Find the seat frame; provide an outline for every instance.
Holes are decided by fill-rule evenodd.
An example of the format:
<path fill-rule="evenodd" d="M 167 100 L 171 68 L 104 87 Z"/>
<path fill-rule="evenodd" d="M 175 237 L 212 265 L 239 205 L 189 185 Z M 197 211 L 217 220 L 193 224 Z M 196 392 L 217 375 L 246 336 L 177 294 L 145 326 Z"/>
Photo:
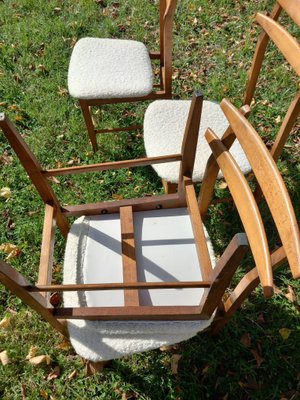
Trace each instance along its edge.
<path fill-rule="evenodd" d="M 199 208 L 193 184 L 191 179 L 192 175 L 203 100 L 202 95 L 198 93 L 193 98 L 180 154 L 167 156 L 46 170 L 42 169 L 38 162 L 12 123 L 2 114 L 0 118 L 0 126 L 45 203 L 45 213 L 38 280 L 37 284 L 31 284 L 26 278 L 5 262 L 0 259 L 0 282 L 36 311 L 56 329 L 68 337 L 65 319 L 116 320 L 200 320 L 211 318 L 217 308 L 226 310 L 221 319 L 225 322 L 259 281 L 263 284 L 265 296 L 270 297 L 273 293 L 273 283 L 272 270 L 287 257 L 294 277 L 300 277 L 300 243 L 297 223 L 290 199 L 275 163 L 259 136 L 243 115 L 226 99 L 220 104 L 232 127 L 232 135 L 236 135 L 248 157 L 258 181 L 262 188 L 283 244 L 283 249 L 270 255 L 262 219 L 254 197 L 243 175 L 226 146 L 226 139 L 222 141 L 211 130 L 207 130 L 206 137 L 213 154 L 227 181 L 247 235 L 239 233 L 234 236 L 214 268 L 212 268 Z M 66 217 L 86 215 L 95 215 L 120 212 L 123 267 L 127 272 L 123 275 L 124 283 L 66 284 L 51 284 L 56 224 L 65 238 L 70 228 Z M 137 282 L 133 220 L 133 213 L 137 211 L 179 207 L 187 207 L 190 216 L 203 280 L 190 282 Z M 67 175 L 146 165 L 156 162 L 168 162 L 181 160 L 178 193 L 137 199 L 101 202 L 79 205 L 61 206 L 50 185 L 47 178 L 59 175 Z M 58 291 L 75 291 L 99 290 L 124 290 L 125 307 L 53 307 L 50 302 L 49 293 Z M 138 289 L 173 288 L 192 288 L 203 287 L 205 291 L 202 302 L 197 306 L 140 306 L 138 299 Z M 248 240 L 256 263 L 255 269 L 240 282 L 230 299 L 223 303 L 222 298 L 231 281 L 236 269 L 248 248 Z M 259 160 L 264 169 L 260 170 L 255 167 Z"/>
<path fill-rule="evenodd" d="M 161 99 L 167 99 L 172 97 L 172 65 L 173 29 L 173 22 L 177 1 L 178 0 L 160 0 L 160 48 L 159 52 L 153 51 L 148 52 L 151 60 L 158 60 L 160 73 L 159 74 L 160 80 L 159 84 L 155 84 L 152 92 L 146 96 L 140 97 L 130 97 L 103 99 L 79 99 L 79 104 L 81 108 L 91 143 L 94 151 L 98 151 L 98 146 L 96 138 L 96 134 L 113 133 L 136 130 L 143 127 L 139 125 L 106 129 L 96 129 L 92 116 L 92 107 L 97 106 L 101 106 L 106 104 L 123 103 L 127 103 L 152 100 Z M 155 90 L 156 87 L 160 90 Z"/>

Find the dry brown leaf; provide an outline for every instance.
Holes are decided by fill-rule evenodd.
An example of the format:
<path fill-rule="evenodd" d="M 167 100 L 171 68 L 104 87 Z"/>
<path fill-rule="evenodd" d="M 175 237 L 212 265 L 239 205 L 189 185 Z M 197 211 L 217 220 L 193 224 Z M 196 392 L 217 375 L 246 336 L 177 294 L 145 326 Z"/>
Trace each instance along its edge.
<path fill-rule="evenodd" d="M 8 154 L 6 150 L 0 157 L 0 163 L 4 165 L 10 165 L 12 163 L 13 159 L 13 157 L 9 155 Z"/>
<path fill-rule="evenodd" d="M 102 372 L 104 367 L 104 363 L 98 362 L 87 361 L 86 365 L 85 366 L 85 372 L 86 376 L 90 376 L 95 374 L 98 372 Z"/>
<path fill-rule="evenodd" d="M 59 86 L 58 94 L 61 96 L 67 96 L 68 94 L 68 90 L 66 88 L 60 87 Z"/>
<path fill-rule="evenodd" d="M 178 365 L 180 358 L 181 360 L 182 355 L 178 354 L 173 354 L 172 357 L 171 366 L 171 370 L 172 374 L 176 375 L 178 372 Z"/>
<path fill-rule="evenodd" d="M 8 364 L 9 364 L 10 361 L 8 355 L 7 351 L 5 350 L 6 351 L 2 351 L 0 354 L 0 360 L 2 365 L 4 366 Z"/>
<path fill-rule="evenodd" d="M 219 189 L 223 190 L 227 188 L 228 186 L 229 185 L 225 182 L 221 182 L 219 185 Z"/>
<path fill-rule="evenodd" d="M 7 199 L 9 199 L 12 195 L 11 189 L 8 187 L 4 187 L 0 189 L 0 197 Z"/>
<path fill-rule="evenodd" d="M 56 346 L 57 349 L 65 350 L 69 350 L 71 347 L 70 341 L 68 340 L 64 340 L 64 341 Z"/>
<path fill-rule="evenodd" d="M 246 334 L 243 334 L 240 340 L 241 343 L 246 347 L 250 347 L 251 345 L 251 337 L 249 333 L 244 333 Z"/>
<path fill-rule="evenodd" d="M 5 329 L 9 327 L 11 322 L 11 317 L 7 316 L 5 316 L 0 322 L 0 327 L 1 329 Z"/>
<path fill-rule="evenodd" d="M 17 246 L 9 243 L 5 243 L 1 245 L 0 246 L 0 251 L 5 252 L 3 253 L 7 254 L 6 260 L 8 261 L 13 258 L 20 255 L 21 251 Z"/>
<path fill-rule="evenodd" d="M 48 366 L 51 362 L 50 356 L 46 355 L 39 355 L 41 356 L 36 356 L 30 359 L 29 358 L 29 362 L 33 365 L 39 365 L 43 363 L 46 363 Z"/>
<path fill-rule="evenodd" d="M 283 340 L 287 340 L 289 337 L 292 331 L 293 330 L 291 330 L 287 328 L 281 328 L 279 331 L 279 333 L 283 339 Z"/>
<path fill-rule="evenodd" d="M 48 399 L 49 397 L 48 393 L 44 390 L 42 388 L 39 393 L 40 393 L 40 394 L 44 399 Z"/>
<path fill-rule="evenodd" d="M 112 198 L 116 200 L 122 200 L 124 197 L 121 195 L 116 194 L 112 194 Z"/>
<path fill-rule="evenodd" d="M 171 351 L 173 349 L 173 345 L 169 345 L 165 346 L 162 346 L 158 349 L 161 349 L 159 350 L 163 352 L 167 351 Z"/>
<path fill-rule="evenodd" d="M 260 355 L 257 349 L 252 349 L 251 352 L 255 359 L 258 367 L 259 367 L 264 360 Z"/>
<path fill-rule="evenodd" d="M 52 370 L 54 371 L 51 371 L 47 377 L 47 381 L 49 381 L 59 378 L 60 374 L 60 370 L 59 366 L 57 366 Z"/>
<path fill-rule="evenodd" d="M 278 287 L 274 285 L 274 293 L 277 294 L 283 295 L 283 294 L 282 290 L 278 288 Z"/>
<path fill-rule="evenodd" d="M 33 358 L 33 356 L 34 358 L 38 350 L 38 347 L 36 346 L 31 346 L 28 353 L 26 357 L 26 360 L 29 360 Z"/>
<path fill-rule="evenodd" d="M 289 284 L 288 287 L 288 292 L 285 296 L 290 302 L 295 303 L 297 300 L 295 293 L 293 289 Z"/>

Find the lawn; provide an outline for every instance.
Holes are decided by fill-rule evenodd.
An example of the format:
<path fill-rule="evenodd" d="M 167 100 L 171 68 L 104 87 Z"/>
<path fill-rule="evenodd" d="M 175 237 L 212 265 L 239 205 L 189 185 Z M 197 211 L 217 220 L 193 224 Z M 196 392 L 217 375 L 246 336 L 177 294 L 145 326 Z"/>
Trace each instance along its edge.
<path fill-rule="evenodd" d="M 217 338 L 204 333 L 167 351 L 155 350 L 114 361 L 103 373 L 88 375 L 84 363 L 58 334 L 0 285 L 0 322 L 5 316 L 9 322 L 0 328 L 0 352 L 7 351 L 10 362 L 0 366 L 0 399 L 153 399 L 181 400 L 218 399 L 300 399 L 300 282 L 292 280 L 286 265 L 276 273 L 276 295 L 266 301 L 258 287 Z M 99 151 L 93 155 L 77 100 L 69 97 L 67 89 L 67 69 L 72 48 L 78 39 L 84 36 L 130 38 L 142 41 L 155 50 L 158 42 L 158 0 L 1 0 L 0 5 L 0 112 L 5 112 L 14 121 L 41 163 L 48 168 L 131 158 L 144 155 L 142 132 L 127 133 L 99 138 Z M 254 22 L 256 11 L 271 11 L 274 2 L 253 0 L 235 1 L 179 0 L 174 26 L 174 97 L 190 98 L 194 89 L 201 89 L 207 99 L 221 100 L 225 96 L 240 105 L 259 30 Z M 9 262 L 34 283 L 37 277 L 43 215 L 43 204 L 2 134 L 0 134 L 0 188 L 10 187 L 10 195 L 0 197 L 0 244 L 9 243 L 17 247 L 17 255 Z M 121 170 L 73 178 L 62 177 L 52 183 L 63 203 L 125 198 L 163 192 L 161 182 L 150 168 L 138 168 L 133 171 Z M 255 97 L 251 120 L 266 142 L 272 143 L 288 105 L 300 83 L 271 45 Z M 300 143 L 298 123 L 290 137 L 279 162 L 280 169 L 287 184 L 299 221 L 300 215 Z M 211 209 L 208 224 L 217 252 L 221 253 L 225 246 L 230 225 L 236 227 L 239 223 L 229 204 Z M 95 117 L 104 127 L 142 121 L 147 104 L 109 106 L 96 112 Z M 64 240 L 58 235 L 58 246 L 55 256 L 54 278 L 58 281 L 61 277 Z M 36 355 L 46 355 L 48 361 L 34 366 L 25 358 L 32 346 L 36 346 Z M 279 244 L 270 217 L 269 238 L 273 245 Z M 299 38 L 300 33 L 287 17 L 283 17 L 293 34 Z M 252 265 L 249 257 L 238 272 L 238 276 Z M 219 217 L 223 219 L 226 232 L 218 232 Z M 219 196 L 228 196 L 226 189 L 219 189 Z"/>

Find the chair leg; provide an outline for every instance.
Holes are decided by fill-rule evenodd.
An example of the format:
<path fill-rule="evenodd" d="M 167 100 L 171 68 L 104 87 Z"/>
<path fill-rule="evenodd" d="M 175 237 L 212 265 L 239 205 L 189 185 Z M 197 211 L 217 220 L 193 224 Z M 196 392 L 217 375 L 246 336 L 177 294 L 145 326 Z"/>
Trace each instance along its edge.
<path fill-rule="evenodd" d="M 87 101 L 83 100 L 79 100 L 79 103 L 81 107 L 83 115 L 86 125 L 89 136 L 94 151 L 95 153 L 98 149 L 98 145 L 97 145 L 95 129 L 91 114 L 90 108 Z"/>
<path fill-rule="evenodd" d="M 165 193 L 168 194 L 173 194 L 177 192 L 178 185 L 176 183 L 172 183 L 167 181 L 163 179 L 162 178 L 162 182 L 164 189 Z"/>

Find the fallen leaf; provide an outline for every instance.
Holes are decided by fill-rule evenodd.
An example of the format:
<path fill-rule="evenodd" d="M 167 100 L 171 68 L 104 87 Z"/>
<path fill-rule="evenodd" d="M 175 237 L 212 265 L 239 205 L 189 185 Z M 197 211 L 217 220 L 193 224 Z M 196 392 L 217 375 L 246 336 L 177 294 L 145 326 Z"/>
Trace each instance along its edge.
<path fill-rule="evenodd" d="M 33 365 L 39 365 L 43 363 L 47 363 L 45 364 L 49 365 L 51 361 L 50 356 L 46 355 L 42 355 L 34 357 L 30 359 L 29 358 L 29 362 Z"/>
<path fill-rule="evenodd" d="M 287 328 L 281 328 L 279 331 L 280 334 L 283 339 L 283 340 L 287 340 L 289 337 L 292 331 L 293 330 L 291 330 Z"/>
<path fill-rule="evenodd" d="M 5 329 L 9 327 L 10 326 L 11 318 L 12 317 L 6 316 L 0 321 L 0 328 Z"/>
<path fill-rule="evenodd" d="M 26 389 L 24 384 L 21 384 L 21 390 L 22 400 L 26 400 Z"/>
<path fill-rule="evenodd" d="M 8 187 L 2 187 L 4 188 L 0 189 L 0 197 L 7 199 L 9 199 L 12 195 L 11 189 Z"/>
<path fill-rule="evenodd" d="M 5 244 L 0 245 L 0 251 L 5 252 L 3 253 L 7 254 L 6 260 L 8 261 L 13 258 L 20 255 L 21 251 L 17 246 L 9 243 L 5 243 Z"/>
<path fill-rule="evenodd" d="M 40 393 L 40 394 L 44 399 L 48 399 L 49 397 L 48 393 L 44 390 L 42 388 L 39 393 Z"/>
<path fill-rule="evenodd" d="M 66 340 L 64 340 L 64 341 L 56 346 L 57 349 L 65 350 L 69 350 L 71 347 L 70 341 Z"/>
<path fill-rule="evenodd" d="M 5 350 L 6 351 L 2 351 L 0 354 L 0 360 L 3 366 L 7 365 L 10 362 L 7 351 Z"/>
<path fill-rule="evenodd" d="M 293 289 L 289 284 L 288 286 L 288 292 L 285 296 L 289 301 L 293 303 L 297 301 L 297 299 L 295 293 Z"/>
<path fill-rule="evenodd" d="M 251 337 L 249 333 L 244 333 L 246 334 L 243 334 L 240 340 L 241 343 L 246 347 L 250 347 L 251 345 Z"/>
<path fill-rule="evenodd" d="M 228 186 L 229 185 L 225 182 L 221 182 L 219 185 L 219 189 L 223 190 L 227 188 Z"/>
<path fill-rule="evenodd" d="M 13 157 L 9 155 L 8 154 L 6 151 L 0 156 L 0 163 L 4 165 L 10 165 L 12 163 L 13 159 Z"/>
<path fill-rule="evenodd" d="M 122 200 L 123 198 L 123 196 L 121 195 L 116 194 L 112 194 L 112 198 L 116 200 Z"/>
<path fill-rule="evenodd" d="M 251 352 L 255 359 L 258 367 L 259 367 L 264 360 L 259 354 L 259 353 L 257 349 L 252 349 Z"/>
<path fill-rule="evenodd" d="M 104 367 L 104 363 L 100 362 L 97 362 L 87 361 L 85 367 L 85 372 L 86 376 L 90 376 L 95 374 L 98 372 L 102 372 Z"/>
<path fill-rule="evenodd" d="M 47 381 L 50 381 L 56 379 L 60 376 L 60 370 L 59 366 L 57 366 L 52 370 L 54 371 L 51 371 L 47 377 Z"/>
<path fill-rule="evenodd" d="M 36 346 L 31 346 L 28 353 L 26 357 L 26 360 L 29 360 L 33 358 L 33 356 L 34 358 L 38 350 L 38 347 Z"/>
<path fill-rule="evenodd" d="M 278 288 L 278 287 L 274 285 L 274 293 L 277 294 L 283 295 L 283 294 L 282 290 Z"/>
<path fill-rule="evenodd" d="M 279 116 L 277 116 L 275 120 L 275 121 L 278 125 L 281 121 L 281 117 Z"/>
<path fill-rule="evenodd" d="M 176 375 L 178 372 L 178 366 L 179 360 L 180 360 L 182 356 L 178 354 L 173 354 L 172 357 L 171 366 L 171 370 L 172 374 Z"/>

